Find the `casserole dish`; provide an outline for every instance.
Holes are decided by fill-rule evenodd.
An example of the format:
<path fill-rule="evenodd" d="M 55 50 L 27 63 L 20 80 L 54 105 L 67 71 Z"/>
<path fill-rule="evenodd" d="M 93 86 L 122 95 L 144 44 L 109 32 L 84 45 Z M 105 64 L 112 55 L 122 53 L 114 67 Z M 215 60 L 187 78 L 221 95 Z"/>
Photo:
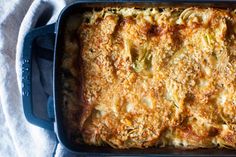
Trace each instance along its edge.
<path fill-rule="evenodd" d="M 154 148 L 150 148 L 142 150 L 137 149 L 123 150 L 115 150 L 111 148 L 105 147 L 98 147 L 83 145 L 73 145 L 70 140 L 67 139 L 66 133 L 66 129 L 63 124 L 62 107 L 62 92 L 61 84 L 63 83 L 60 76 L 62 70 L 60 66 L 62 62 L 63 48 L 64 34 L 63 34 L 65 27 L 66 20 L 70 16 L 79 12 L 82 12 L 94 8 L 100 8 L 105 6 L 134 7 L 149 7 L 157 5 L 160 6 L 193 6 L 200 6 L 198 5 L 204 6 L 229 7 L 230 2 L 227 4 L 220 1 L 214 3 L 202 3 L 206 1 L 190 2 L 185 1 L 171 2 L 173 3 L 160 1 L 156 2 L 151 1 L 149 2 L 125 2 L 127 3 L 121 2 L 112 3 L 106 2 L 95 3 L 89 2 L 78 2 L 69 6 L 63 10 L 56 24 L 54 24 L 33 30 L 26 36 L 24 45 L 23 64 L 23 101 L 25 114 L 27 119 L 32 123 L 43 127 L 51 130 L 55 129 L 55 131 L 60 142 L 67 148 L 72 151 L 79 153 L 101 153 L 101 155 L 138 155 L 143 154 L 147 155 L 150 154 L 168 155 L 166 154 L 181 155 L 185 154 L 192 155 L 214 153 L 214 151 L 217 155 L 221 153 L 225 153 L 229 155 L 235 152 L 230 150 L 208 149 L 201 149 L 189 151 L 184 151 L 176 149 L 168 148 L 162 148 L 158 149 Z M 32 111 L 32 95 L 31 91 L 32 87 L 31 80 L 31 57 L 32 59 L 31 51 L 32 45 L 36 38 L 51 33 L 55 33 L 56 37 L 55 39 L 54 54 L 53 83 L 54 81 L 53 97 L 53 101 L 49 101 L 48 106 L 49 104 L 48 110 L 50 114 L 50 119 L 45 120 L 37 118 Z M 55 117 L 55 122 L 52 121 Z M 53 109 L 55 113 L 53 116 Z"/>

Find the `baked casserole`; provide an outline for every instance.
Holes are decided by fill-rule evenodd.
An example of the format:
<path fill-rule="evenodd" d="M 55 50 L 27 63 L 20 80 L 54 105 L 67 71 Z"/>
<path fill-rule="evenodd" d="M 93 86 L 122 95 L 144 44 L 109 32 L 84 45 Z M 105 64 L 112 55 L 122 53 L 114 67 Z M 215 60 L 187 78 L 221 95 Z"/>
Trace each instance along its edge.
<path fill-rule="evenodd" d="M 109 145 L 115 148 L 144 148 L 154 146 L 162 147 L 167 146 L 172 146 L 180 148 L 204 148 L 217 147 L 236 148 L 236 15 L 234 10 L 229 9 L 205 8 L 192 7 L 188 8 L 107 8 L 100 10 L 87 11 L 67 24 L 68 28 L 65 32 L 65 53 L 62 64 L 63 71 L 63 107 L 66 126 L 69 130 L 67 135 L 76 143 L 83 142 L 90 145 Z"/>

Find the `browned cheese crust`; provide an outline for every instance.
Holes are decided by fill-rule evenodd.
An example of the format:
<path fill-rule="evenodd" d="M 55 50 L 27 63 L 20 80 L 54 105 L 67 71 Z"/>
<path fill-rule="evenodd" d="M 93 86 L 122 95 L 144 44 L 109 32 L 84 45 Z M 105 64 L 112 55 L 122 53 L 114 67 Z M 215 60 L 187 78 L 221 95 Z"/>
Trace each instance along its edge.
<path fill-rule="evenodd" d="M 100 145 L 107 144 L 115 148 L 143 148 L 153 146 L 171 146 L 185 148 L 236 147 L 236 44 L 235 36 L 236 30 L 236 16 L 233 10 L 224 10 L 209 8 L 149 8 L 145 9 L 123 8 L 105 8 L 100 11 L 85 12 L 82 16 L 82 21 L 75 33 L 79 42 L 66 41 L 66 53 L 76 53 L 70 57 L 81 55 L 81 62 L 80 67 L 70 63 L 70 58 L 63 61 L 63 68 L 71 72 L 76 77 L 82 78 L 82 101 L 78 101 L 78 90 L 76 81 L 72 81 L 73 85 L 69 85 L 76 94 L 66 94 L 64 99 L 73 99 L 70 104 L 65 105 L 65 109 L 71 118 L 66 118 L 76 133 L 81 134 L 85 143 L 93 145 Z M 80 73 L 75 71 L 80 68 Z"/>

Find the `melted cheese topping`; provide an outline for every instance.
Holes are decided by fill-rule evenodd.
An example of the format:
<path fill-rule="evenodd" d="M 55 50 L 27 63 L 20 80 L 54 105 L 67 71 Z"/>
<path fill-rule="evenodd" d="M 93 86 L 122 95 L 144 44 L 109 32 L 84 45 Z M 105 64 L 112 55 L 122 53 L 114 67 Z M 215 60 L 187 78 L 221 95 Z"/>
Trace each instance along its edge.
<path fill-rule="evenodd" d="M 211 147 L 219 146 L 236 148 L 236 95 L 236 42 L 235 38 L 236 24 L 236 16 L 234 11 L 209 8 L 208 9 L 192 7 L 187 9 L 175 8 L 151 8 L 145 9 L 123 8 L 106 8 L 100 11 L 87 12 L 82 15 L 83 19 L 77 31 L 79 38 L 79 51 L 81 55 L 83 72 L 76 77 L 83 77 L 83 103 L 73 103 L 84 107 L 80 119 L 73 123 L 78 129 L 74 132 L 81 132 L 84 142 L 89 144 L 98 145 L 107 144 L 115 148 L 141 148 L 159 145 L 164 146 L 172 146 L 188 148 Z M 68 68 L 64 59 L 63 67 L 73 72 L 78 67 L 74 66 Z"/>

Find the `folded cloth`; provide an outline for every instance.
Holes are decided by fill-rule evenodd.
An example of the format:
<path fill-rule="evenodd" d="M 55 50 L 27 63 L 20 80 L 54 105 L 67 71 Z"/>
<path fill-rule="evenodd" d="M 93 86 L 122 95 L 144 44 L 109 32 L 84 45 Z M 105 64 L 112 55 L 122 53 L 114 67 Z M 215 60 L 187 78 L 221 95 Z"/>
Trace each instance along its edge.
<path fill-rule="evenodd" d="M 71 3 L 67 0 L 36 0 L 32 2 L 32 0 L 11 0 L 0 7 L 0 13 L 5 12 L 0 17 L 0 125 L 0 156 L 9 157 L 17 156 L 22 157 L 37 156 L 42 157 L 53 156 L 54 148 L 57 144 L 55 135 L 54 133 L 28 123 L 24 116 L 21 97 L 22 89 L 21 79 L 22 79 L 21 73 L 22 71 L 21 67 L 22 63 L 22 48 L 25 36 L 32 28 L 55 22 L 61 10 L 65 7 L 66 3 Z M 38 90 L 37 95 L 37 105 L 43 104 L 51 93 L 50 83 L 43 81 L 43 78 L 47 76 L 51 77 L 51 71 L 47 70 L 52 66 L 52 62 L 42 59 L 35 59 L 36 70 L 38 75 L 35 75 L 35 80 L 37 86 L 35 88 Z M 65 156 L 66 152 L 59 145 L 56 156 Z"/>

